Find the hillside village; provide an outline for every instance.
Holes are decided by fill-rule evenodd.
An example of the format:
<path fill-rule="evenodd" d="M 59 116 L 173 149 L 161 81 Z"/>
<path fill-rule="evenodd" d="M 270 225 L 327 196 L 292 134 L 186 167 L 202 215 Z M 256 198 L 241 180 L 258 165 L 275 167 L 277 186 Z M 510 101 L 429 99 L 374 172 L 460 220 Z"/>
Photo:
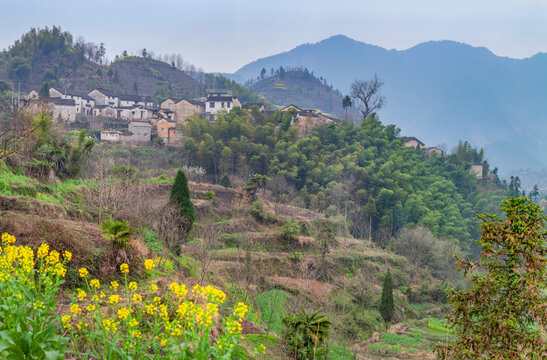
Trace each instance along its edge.
<path fill-rule="evenodd" d="M 44 109 L 51 115 L 52 119 L 69 127 L 77 123 L 92 123 L 96 126 L 101 127 L 100 120 L 113 119 L 122 121 L 126 129 L 104 129 L 100 131 L 100 140 L 113 143 L 134 144 L 143 144 L 151 142 L 155 138 L 161 139 L 163 143 L 172 145 L 179 144 L 182 136 L 178 124 L 184 124 L 189 117 L 196 115 L 214 121 L 218 114 L 230 112 L 233 108 L 241 108 L 249 111 L 255 107 L 257 111 L 270 115 L 275 111 L 267 111 L 264 103 L 247 103 L 242 105 L 239 99 L 229 90 L 224 89 L 208 90 L 206 97 L 194 98 L 181 98 L 169 97 L 156 106 L 150 96 L 146 96 L 118 94 L 102 88 L 95 89 L 86 94 L 70 91 L 64 91 L 51 87 L 49 91 L 49 97 L 41 98 L 38 91 L 32 90 L 24 98 L 31 107 Z M 340 119 L 323 114 L 317 110 L 306 110 L 292 104 L 278 109 L 282 111 L 290 111 L 294 114 L 292 123 L 300 124 L 299 128 L 300 136 L 306 136 L 315 125 L 332 122 L 339 123 Z"/>

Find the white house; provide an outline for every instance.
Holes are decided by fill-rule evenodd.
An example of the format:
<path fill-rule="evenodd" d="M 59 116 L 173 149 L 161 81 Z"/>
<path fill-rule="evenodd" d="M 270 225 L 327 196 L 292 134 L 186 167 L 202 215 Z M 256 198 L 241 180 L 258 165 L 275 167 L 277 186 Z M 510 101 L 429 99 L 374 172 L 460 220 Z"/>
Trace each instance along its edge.
<path fill-rule="evenodd" d="M 131 105 L 133 106 L 121 107 L 116 109 L 118 113 L 118 118 L 128 120 L 132 120 L 143 119 L 143 120 L 151 118 L 153 111 L 146 108 L 144 108 L 140 105 Z"/>
<path fill-rule="evenodd" d="M 134 121 L 129 123 L 128 129 L 133 135 L 133 140 L 138 143 L 149 142 L 151 141 L 151 131 L 152 127 L 150 123 L 144 122 L 138 122 Z"/>
<path fill-rule="evenodd" d="M 88 94 L 95 102 L 96 106 L 103 105 L 109 105 L 115 107 L 120 106 L 120 101 L 119 96 L 108 90 L 97 88 L 92 91 Z"/>
<path fill-rule="evenodd" d="M 112 106 L 110 105 L 96 105 L 93 109 L 93 116 L 100 117 L 117 118 L 118 114 L 117 110 Z"/>
<path fill-rule="evenodd" d="M 100 133 L 100 140 L 102 141 L 106 141 L 116 143 L 120 141 L 120 137 L 121 133 L 120 131 L 112 130 L 102 130 Z"/>
<path fill-rule="evenodd" d="M 153 103 L 152 99 L 148 96 L 132 95 L 118 95 L 119 101 L 119 107 L 128 107 L 132 106 L 139 105 L 145 108 L 151 108 L 153 107 Z"/>
<path fill-rule="evenodd" d="M 205 113 L 215 114 L 221 111 L 225 111 L 228 112 L 232 110 L 232 108 L 237 106 L 241 107 L 239 100 L 235 97 L 233 97 L 232 92 L 228 90 L 212 90 L 208 92 L 208 94 L 205 103 Z"/>
<path fill-rule="evenodd" d="M 76 121 L 76 105 L 74 99 L 50 98 L 49 102 L 51 106 L 52 119 L 58 121 L 63 122 L 67 122 L 71 123 Z"/>
<path fill-rule="evenodd" d="M 95 100 L 89 96 L 85 94 L 81 94 L 70 91 L 61 92 L 61 91 L 53 87 L 49 89 L 49 93 L 50 97 L 62 98 L 63 99 L 71 99 L 75 101 L 76 109 L 76 113 L 82 113 L 86 115 L 93 115 L 93 108 L 95 105 Z"/>

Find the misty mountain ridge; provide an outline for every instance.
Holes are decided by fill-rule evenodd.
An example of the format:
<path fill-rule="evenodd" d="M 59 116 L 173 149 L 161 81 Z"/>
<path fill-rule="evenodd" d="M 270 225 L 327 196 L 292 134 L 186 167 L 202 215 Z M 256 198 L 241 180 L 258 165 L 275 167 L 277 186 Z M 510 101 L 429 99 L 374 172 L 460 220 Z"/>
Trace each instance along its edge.
<path fill-rule="evenodd" d="M 477 146 L 484 147 L 492 164 L 499 167 L 504 174 L 521 169 L 546 167 L 541 155 L 547 153 L 547 124 L 547 108 L 543 100 L 547 78 L 547 54 L 540 53 L 528 58 L 520 59 L 498 56 L 485 47 L 476 47 L 456 41 L 428 41 L 405 50 L 391 50 L 357 41 L 342 35 L 337 35 L 316 43 L 304 44 L 286 52 L 257 60 L 239 69 L 234 75 L 235 79 L 246 80 L 256 76 L 262 68 L 269 69 L 300 64 L 316 74 L 328 78 L 335 88 L 346 94 L 354 79 L 369 79 L 376 74 L 384 82 L 383 93 L 387 98 L 387 106 L 378 112 L 383 123 L 393 123 L 400 127 L 403 133 L 418 137 L 428 145 L 446 144 L 449 148 L 461 139 L 468 140 Z"/>

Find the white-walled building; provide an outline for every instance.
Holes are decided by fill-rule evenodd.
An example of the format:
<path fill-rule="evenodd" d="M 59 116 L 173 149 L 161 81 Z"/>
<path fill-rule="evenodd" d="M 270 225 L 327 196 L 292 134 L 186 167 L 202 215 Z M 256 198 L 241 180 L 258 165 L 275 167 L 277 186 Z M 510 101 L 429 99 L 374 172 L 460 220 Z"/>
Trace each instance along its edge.
<path fill-rule="evenodd" d="M 68 91 L 63 92 L 53 87 L 49 89 L 49 94 L 51 98 L 71 99 L 75 101 L 76 109 L 76 113 L 81 113 L 87 115 L 93 115 L 93 108 L 95 105 L 95 100 L 86 94 L 80 94 L 72 91 L 68 92 Z"/>
<path fill-rule="evenodd" d="M 221 111 L 230 112 L 234 107 L 238 106 L 241 107 L 241 104 L 237 98 L 233 96 L 231 91 L 227 90 L 212 90 L 208 92 L 208 94 L 205 103 L 205 113 L 215 114 Z"/>

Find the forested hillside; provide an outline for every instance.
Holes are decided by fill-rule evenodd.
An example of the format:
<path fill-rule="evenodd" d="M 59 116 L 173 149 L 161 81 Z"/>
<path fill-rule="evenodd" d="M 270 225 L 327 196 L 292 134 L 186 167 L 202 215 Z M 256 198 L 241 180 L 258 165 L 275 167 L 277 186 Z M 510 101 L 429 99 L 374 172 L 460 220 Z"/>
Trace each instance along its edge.
<path fill-rule="evenodd" d="M 290 124 L 292 116 L 289 112 L 277 112 L 270 117 L 258 112 L 250 114 L 236 109 L 213 123 L 196 117 L 190 120 L 185 130 L 186 138 L 184 142 L 185 155 L 191 164 L 202 166 L 218 179 L 223 173 L 236 174 L 244 178 L 251 173 L 264 174 L 272 179 L 270 190 L 273 196 L 279 200 L 299 204 L 335 217 L 347 217 L 350 231 L 357 238 L 371 238 L 380 243 L 386 242 L 402 227 L 414 225 L 423 225 L 431 229 L 436 236 L 450 238 L 468 252 L 478 235 L 478 221 L 474 215 L 480 212 L 493 212 L 506 191 L 495 174 L 492 181 L 479 181 L 469 172 L 470 162 L 484 162 L 482 151 L 471 148 L 468 144 L 461 144 L 456 153 L 442 157 L 426 157 L 422 150 L 403 147 L 398 128 L 393 125 L 384 125 L 373 116 L 366 119 L 358 127 L 348 123 L 320 125 L 307 136 L 298 139 L 298 130 Z"/>
<path fill-rule="evenodd" d="M 16 90 L 28 91 L 33 89 L 38 90 L 45 82 L 50 86 L 81 92 L 88 92 L 97 87 L 107 88 L 123 94 L 139 94 L 152 96 L 159 92 L 175 96 L 198 96 L 204 93 L 205 89 L 200 83 L 172 65 L 144 56 L 128 56 L 124 54 L 111 64 L 105 64 L 105 48 L 103 43 L 98 45 L 79 39 L 75 41 L 69 32 L 63 32 L 59 26 L 50 28 L 32 29 L 0 54 L 0 80 L 10 81 Z"/>
<path fill-rule="evenodd" d="M 263 78 L 249 85 L 253 91 L 265 97 L 270 102 L 275 105 L 284 106 L 292 104 L 296 105 L 304 109 L 317 109 L 329 114 L 342 118 L 345 112 L 342 106 L 342 97 L 341 93 L 328 84 L 326 79 L 316 77 L 306 69 L 302 69 L 286 70 L 282 67 L 278 69 L 270 69 L 270 72 L 263 72 Z"/>

